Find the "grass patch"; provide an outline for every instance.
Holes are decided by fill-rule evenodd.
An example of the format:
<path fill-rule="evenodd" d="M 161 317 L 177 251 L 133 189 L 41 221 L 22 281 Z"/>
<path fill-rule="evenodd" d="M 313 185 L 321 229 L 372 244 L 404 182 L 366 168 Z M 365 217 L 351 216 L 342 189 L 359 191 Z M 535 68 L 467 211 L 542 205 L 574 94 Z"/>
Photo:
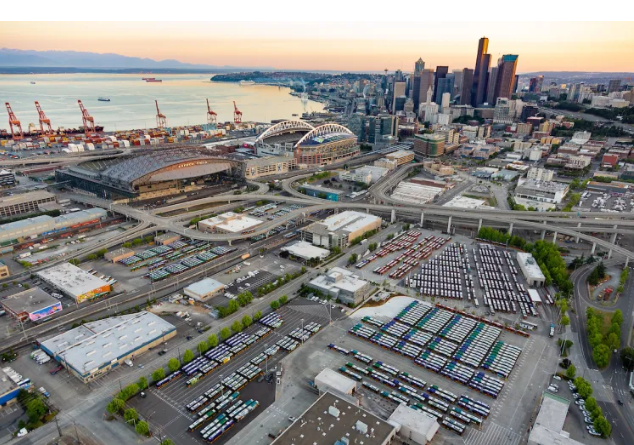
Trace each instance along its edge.
<path fill-rule="evenodd" d="M 611 319 L 614 313 L 615 312 L 610 312 L 598 310 L 599 309 L 594 309 L 594 311 L 597 316 L 597 317 L 601 319 L 601 327 L 600 331 L 602 335 L 606 335 L 610 327 L 611 323 Z"/>

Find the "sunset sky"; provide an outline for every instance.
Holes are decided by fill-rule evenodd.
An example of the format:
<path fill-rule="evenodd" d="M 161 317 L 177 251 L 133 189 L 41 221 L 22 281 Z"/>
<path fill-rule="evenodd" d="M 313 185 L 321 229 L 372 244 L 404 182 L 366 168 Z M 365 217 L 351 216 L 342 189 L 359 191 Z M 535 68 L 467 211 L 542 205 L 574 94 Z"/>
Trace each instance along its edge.
<path fill-rule="evenodd" d="M 474 66 L 478 39 L 483 36 L 490 38 L 489 51 L 495 60 L 502 54 L 519 54 L 518 72 L 571 70 L 576 71 L 634 71 L 634 25 L 630 22 L 445 22 L 294 22 L 191 22 L 163 22 L 155 23 L 133 22 L 106 23 L 102 22 L 5 22 L 0 29 L 0 46 L 13 49 L 90 51 L 156 59 L 175 59 L 182 62 L 252 67 L 265 66 L 281 69 L 378 71 L 382 69 L 412 71 L 415 60 L 422 56 L 428 66 L 447 65 L 452 69 Z"/>

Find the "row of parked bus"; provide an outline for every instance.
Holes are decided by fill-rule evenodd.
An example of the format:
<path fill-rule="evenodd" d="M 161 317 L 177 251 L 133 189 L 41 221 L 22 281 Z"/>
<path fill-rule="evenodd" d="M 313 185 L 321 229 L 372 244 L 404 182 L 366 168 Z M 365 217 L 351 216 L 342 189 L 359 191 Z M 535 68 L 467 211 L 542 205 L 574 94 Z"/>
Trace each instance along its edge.
<path fill-rule="evenodd" d="M 383 246 L 375 253 L 356 264 L 356 268 L 360 269 L 364 267 L 368 264 L 391 253 L 411 247 L 417 240 L 421 233 L 414 230 L 412 230 L 398 235 L 388 243 Z"/>

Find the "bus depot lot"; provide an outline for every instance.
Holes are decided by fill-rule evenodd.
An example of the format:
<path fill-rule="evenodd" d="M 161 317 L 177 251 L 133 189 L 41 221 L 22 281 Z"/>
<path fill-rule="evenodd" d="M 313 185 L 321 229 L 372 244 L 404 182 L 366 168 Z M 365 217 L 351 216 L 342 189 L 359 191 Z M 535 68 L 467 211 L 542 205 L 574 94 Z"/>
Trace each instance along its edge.
<path fill-rule="evenodd" d="M 169 437 L 178 444 L 187 444 L 204 443 L 199 430 L 191 433 L 187 431 L 188 427 L 197 418 L 184 407 L 219 382 L 222 376 L 226 377 L 251 360 L 278 341 L 292 330 L 302 326 L 312 322 L 322 324 L 322 330 L 327 329 L 329 313 L 323 305 L 299 298 L 277 311 L 284 321 L 281 327 L 272 331 L 268 336 L 255 343 L 242 353 L 201 380 L 194 386 L 187 388 L 185 384 L 187 378 L 183 377 L 160 389 L 153 387 L 147 392 L 147 397 L 143 399 L 137 396 L 129 402 L 144 417 L 152 416 L 150 420 L 151 427 L 161 426 L 163 435 Z M 257 400 L 260 404 L 258 408 L 215 442 L 224 443 L 252 421 L 275 400 L 275 383 L 269 384 L 265 380 L 261 382 L 253 381 L 240 390 L 240 399 L 244 401 L 251 399 Z M 292 356 L 304 349 L 301 345 L 289 355 L 281 350 L 267 361 L 259 365 L 264 371 L 268 367 L 269 374 L 287 356 Z M 262 326 L 256 323 L 245 332 L 254 332 Z M 341 312 L 332 309 L 333 318 L 342 316 Z M 173 347 L 169 354 L 163 357 L 174 357 Z M 312 338 L 307 341 L 314 347 L 316 343 Z"/>
<path fill-rule="evenodd" d="M 325 366 L 335 370 L 349 362 L 365 368 L 362 363 L 327 348 L 330 342 L 349 350 L 354 349 L 371 357 L 375 361 L 379 360 L 422 379 L 427 382 L 427 387 L 434 385 L 458 395 L 465 394 L 477 400 L 483 401 L 491 406 L 491 413 L 483 423 L 482 432 L 470 425 L 460 438 L 451 431 L 441 429 L 433 443 L 455 444 L 462 439 L 468 445 L 487 445 L 495 443 L 514 445 L 520 443 L 522 435 L 526 433 L 532 416 L 537 412 L 541 393 L 546 388 L 550 378 L 555 371 L 557 354 L 555 342 L 547 337 L 546 331 L 541 335 L 532 335 L 528 339 L 506 332 L 498 338 L 504 342 L 522 348 L 522 352 L 498 399 L 493 399 L 477 392 L 467 386 L 450 380 L 440 375 L 416 365 L 411 359 L 349 334 L 346 331 L 361 320 L 353 318 L 338 321 L 333 325 L 334 329 L 326 329 L 315 338 L 318 342 L 311 347 L 300 350 L 297 354 L 289 356 L 285 363 L 286 368 L 295 370 L 292 376 L 294 384 L 306 386 L 306 380 L 312 380 Z M 365 407 L 386 418 L 397 406 L 368 391 L 361 389 L 361 402 Z M 380 388 L 389 392 L 393 390 L 372 379 L 363 377 L 367 381 Z M 389 318 L 378 316 L 373 316 L 387 322 Z"/>

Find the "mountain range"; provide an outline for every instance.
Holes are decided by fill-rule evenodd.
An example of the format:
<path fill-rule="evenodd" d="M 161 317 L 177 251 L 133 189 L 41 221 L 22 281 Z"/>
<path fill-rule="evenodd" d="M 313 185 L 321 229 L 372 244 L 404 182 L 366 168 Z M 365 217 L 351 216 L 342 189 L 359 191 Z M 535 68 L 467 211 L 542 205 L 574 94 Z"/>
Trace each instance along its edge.
<path fill-rule="evenodd" d="M 67 51 L 49 51 L 21 50 L 5 48 L 0 48 L 0 67 L 48 67 L 53 68 L 66 67 L 70 68 L 113 69 L 153 69 L 212 70 L 242 69 L 246 67 L 220 66 L 186 63 L 171 59 L 159 61 L 147 58 L 132 57 L 111 53 L 102 53 Z M 256 69 L 273 69 L 269 67 L 259 67 Z M 248 67 L 249 70 L 256 67 Z"/>

